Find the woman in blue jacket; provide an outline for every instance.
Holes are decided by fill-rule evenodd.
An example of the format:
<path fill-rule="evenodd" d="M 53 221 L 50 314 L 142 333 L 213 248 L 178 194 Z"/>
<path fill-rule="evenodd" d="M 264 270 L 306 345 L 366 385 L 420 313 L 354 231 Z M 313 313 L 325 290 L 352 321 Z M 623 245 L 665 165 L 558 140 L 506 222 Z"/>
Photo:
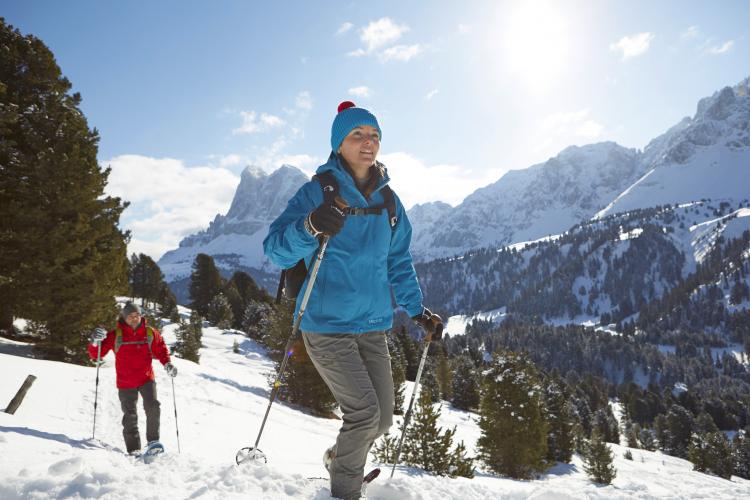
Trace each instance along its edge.
<path fill-rule="evenodd" d="M 329 236 L 330 240 L 300 326 L 309 356 L 336 399 L 343 413 L 343 423 L 335 445 L 325 451 L 325 462 L 330 474 L 332 496 L 346 499 L 359 498 L 367 455 L 374 441 L 389 429 L 392 423 L 394 392 L 385 332 L 393 326 L 392 292 L 398 305 L 435 338 L 442 330 L 442 320 L 423 306 L 422 295 L 409 249 L 412 230 L 401 201 L 394 194 L 396 221 L 391 221 L 386 209 L 378 214 L 357 215 L 338 206 L 325 203 L 321 183 L 314 178 L 298 190 L 284 211 L 272 224 L 264 243 L 264 251 L 271 261 L 283 268 L 289 268 L 304 258 L 309 268 L 323 236 Z M 382 132 L 374 114 L 347 101 L 340 104 L 331 129 L 331 153 L 328 161 L 317 169 L 317 175 L 330 171 L 338 185 L 338 193 L 349 208 L 383 207 L 385 202 L 381 190 L 390 181 L 385 167 L 377 161 Z"/>

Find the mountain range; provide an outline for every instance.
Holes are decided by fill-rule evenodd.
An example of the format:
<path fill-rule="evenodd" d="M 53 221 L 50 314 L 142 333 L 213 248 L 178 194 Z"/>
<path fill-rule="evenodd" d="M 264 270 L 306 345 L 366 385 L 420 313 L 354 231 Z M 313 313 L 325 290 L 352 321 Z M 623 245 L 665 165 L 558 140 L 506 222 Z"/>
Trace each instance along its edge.
<path fill-rule="evenodd" d="M 733 87 L 726 87 L 699 101 L 694 117 L 686 117 L 640 150 L 625 148 L 613 142 L 568 147 L 546 162 L 521 170 L 510 171 L 494 183 L 477 190 L 455 207 L 439 202 L 416 205 L 407 212 L 414 228 L 412 252 L 417 263 L 459 255 L 482 248 L 498 248 L 561 234 L 578 224 L 633 210 L 710 200 L 738 208 L 742 200 L 750 197 L 750 81 L 750 77 Z M 199 252 L 213 256 L 218 267 L 226 274 L 244 269 L 265 287 L 273 289 L 278 270 L 263 257 L 261 243 L 272 220 L 283 210 L 287 201 L 309 177 L 293 166 L 285 165 L 269 175 L 257 167 L 246 167 L 227 215 L 218 215 L 207 229 L 182 240 L 178 248 L 166 253 L 158 262 L 167 279 L 173 286 L 189 278 L 192 262 Z"/>

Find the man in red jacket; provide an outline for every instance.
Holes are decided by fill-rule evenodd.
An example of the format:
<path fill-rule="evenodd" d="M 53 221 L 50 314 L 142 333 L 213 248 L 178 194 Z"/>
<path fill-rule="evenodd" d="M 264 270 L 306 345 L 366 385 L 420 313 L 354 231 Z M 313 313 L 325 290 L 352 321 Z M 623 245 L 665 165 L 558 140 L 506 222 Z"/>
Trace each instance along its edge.
<path fill-rule="evenodd" d="M 91 358 L 96 360 L 100 343 L 102 359 L 111 350 L 115 351 L 116 381 L 123 414 L 123 435 L 128 453 L 138 453 L 142 447 L 138 428 L 136 404 L 140 393 L 146 415 L 146 435 L 148 443 L 159 440 L 160 414 L 160 404 L 157 399 L 155 378 L 152 366 L 152 358 L 158 359 L 163 365 L 170 376 L 175 377 L 178 371 L 170 361 L 169 351 L 159 331 L 152 327 L 146 325 L 146 320 L 142 317 L 140 308 L 136 303 L 129 302 L 123 307 L 116 328 L 108 332 L 103 329 L 97 329 L 92 335 L 88 351 Z"/>

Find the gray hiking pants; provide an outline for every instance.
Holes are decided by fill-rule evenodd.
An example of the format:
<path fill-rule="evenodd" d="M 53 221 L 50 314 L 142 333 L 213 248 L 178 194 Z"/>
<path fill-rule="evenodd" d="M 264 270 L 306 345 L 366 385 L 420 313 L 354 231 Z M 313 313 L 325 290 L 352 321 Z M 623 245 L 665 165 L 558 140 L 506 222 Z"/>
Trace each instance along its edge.
<path fill-rule="evenodd" d="M 348 500 L 360 498 L 363 476 L 368 453 L 374 441 L 391 427 L 394 407 L 394 391 L 389 354 L 384 331 L 359 334 L 319 334 L 303 332 L 303 337 L 307 351 L 317 370 L 333 394 L 343 413 L 343 423 L 336 441 L 335 456 L 329 469 L 332 496 Z"/>
<path fill-rule="evenodd" d="M 141 444 L 138 426 L 137 407 L 137 403 L 139 392 L 143 400 L 143 404 L 146 416 L 146 430 L 147 442 L 159 440 L 160 412 L 160 404 L 157 398 L 155 381 L 151 380 L 136 388 L 128 389 L 118 389 L 119 397 L 123 414 L 122 422 L 123 428 L 123 435 L 128 453 L 141 449 Z"/>

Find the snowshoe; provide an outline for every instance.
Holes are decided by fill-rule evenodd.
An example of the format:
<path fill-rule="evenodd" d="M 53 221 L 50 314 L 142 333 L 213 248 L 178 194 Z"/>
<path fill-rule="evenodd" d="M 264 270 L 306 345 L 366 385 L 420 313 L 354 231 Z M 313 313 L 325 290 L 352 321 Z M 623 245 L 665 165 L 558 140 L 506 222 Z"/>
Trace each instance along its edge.
<path fill-rule="evenodd" d="M 143 461 L 146 463 L 150 463 L 159 455 L 163 454 L 165 450 L 163 445 L 158 441 L 153 441 L 148 443 L 142 454 Z"/>
<path fill-rule="evenodd" d="M 262 451 L 257 448 L 251 447 L 244 447 L 237 452 L 236 457 L 236 461 L 237 465 L 241 465 L 241 464 L 254 461 L 259 462 L 267 463 L 267 457 Z"/>

